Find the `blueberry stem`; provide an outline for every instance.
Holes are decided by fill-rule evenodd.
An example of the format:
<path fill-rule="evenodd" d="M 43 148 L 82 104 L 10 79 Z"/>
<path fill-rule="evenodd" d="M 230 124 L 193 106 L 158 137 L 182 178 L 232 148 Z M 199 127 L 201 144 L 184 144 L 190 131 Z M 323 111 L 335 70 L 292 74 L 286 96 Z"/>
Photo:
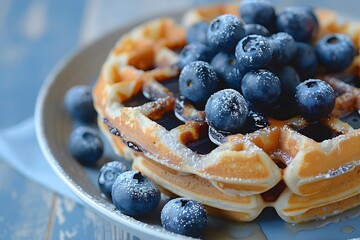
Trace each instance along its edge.
<path fill-rule="evenodd" d="M 139 183 L 143 182 L 144 178 L 142 174 L 140 173 L 142 172 L 138 172 L 134 174 L 133 179 L 134 179 L 138 180 L 138 184 Z"/>
<path fill-rule="evenodd" d="M 188 202 L 188 200 L 186 199 L 181 199 L 180 202 L 181 202 L 181 206 L 184 207 Z"/>

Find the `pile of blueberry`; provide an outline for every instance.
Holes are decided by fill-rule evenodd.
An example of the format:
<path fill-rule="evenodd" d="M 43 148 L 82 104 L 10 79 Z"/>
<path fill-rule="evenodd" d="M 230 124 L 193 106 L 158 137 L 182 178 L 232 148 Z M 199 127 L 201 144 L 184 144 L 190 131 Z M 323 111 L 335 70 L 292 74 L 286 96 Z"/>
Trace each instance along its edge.
<path fill-rule="evenodd" d="M 117 209 L 128 216 L 137 217 L 151 214 L 159 206 L 161 194 L 156 185 L 138 171 L 128 170 L 124 163 L 117 161 L 112 161 L 104 164 L 99 171 L 98 184 L 101 192 L 112 201 Z M 104 144 L 97 130 L 92 123 L 94 123 L 97 115 L 93 105 L 93 101 L 91 93 L 91 87 L 86 85 L 76 85 L 68 90 L 64 98 L 64 105 L 66 110 L 79 125 L 71 133 L 68 140 L 68 151 L 78 162 L 84 165 L 94 165 L 100 160 L 104 152 Z M 185 198 L 176 198 L 166 203 L 161 212 L 161 222 L 164 228 L 169 231 L 192 237 L 200 237 L 203 233 L 207 224 L 207 214 L 205 209 L 199 202 Z"/>
<path fill-rule="evenodd" d="M 319 22 L 312 8 L 306 7 L 288 7 L 277 12 L 272 4 L 265 0 L 245 0 L 240 3 L 239 12 L 241 18 L 230 14 L 219 15 L 209 23 L 201 21 L 196 23 L 189 28 L 187 34 L 187 44 L 179 54 L 178 66 L 181 70 L 179 81 L 180 94 L 197 108 L 201 110 L 205 109 L 206 120 L 211 127 L 222 133 L 247 133 L 268 125 L 267 117 L 283 120 L 299 115 L 310 122 L 315 122 L 329 115 L 334 108 L 336 95 L 332 87 L 322 80 L 314 79 L 317 75 L 341 72 L 351 65 L 355 54 L 355 48 L 351 39 L 344 35 L 336 33 L 328 34 L 317 41 L 316 37 L 319 30 Z M 251 126 L 250 122 L 257 123 L 259 127 Z"/>

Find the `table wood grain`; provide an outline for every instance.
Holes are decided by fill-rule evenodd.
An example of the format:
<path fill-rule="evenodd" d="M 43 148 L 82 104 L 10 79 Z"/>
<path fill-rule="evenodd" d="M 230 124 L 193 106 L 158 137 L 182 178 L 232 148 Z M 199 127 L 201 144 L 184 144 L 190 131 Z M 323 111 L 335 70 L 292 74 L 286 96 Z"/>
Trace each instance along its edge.
<path fill-rule="evenodd" d="M 60 196 L 30 180 L 19 173 L 3 161 L 0 161 L 0 174 L 1 178 L 0 185 L 0 239 L 59 239 L 63 240 L 68 239 L 92 239 L 96 240 L 107 239 L 112 239 L 117 240 L 128 239 L 124 232 L 113 223 L 89 209 L 77 203 L 70 199 Z"/>

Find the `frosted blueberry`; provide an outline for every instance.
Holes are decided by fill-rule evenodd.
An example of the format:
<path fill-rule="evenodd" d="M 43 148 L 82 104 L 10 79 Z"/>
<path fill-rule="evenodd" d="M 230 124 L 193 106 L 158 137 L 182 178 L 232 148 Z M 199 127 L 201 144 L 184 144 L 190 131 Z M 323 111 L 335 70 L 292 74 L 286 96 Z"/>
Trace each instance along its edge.
<path fill-rule="evenodd" d="M 122 163 L 118 161 L 113 161 L 105 163 L 102 167 L 101 167 L 98 178 L 98 184 L 100 188 L 101 192 L 110 197 L 112 189 L 112 186 L 116 179 L 118 175 L 119 175 L 127 170 L 127 168 L 124 163 Z"/>
<path fill-rule="evenodd" d="M 296 91 L 295 97 L 298 108 L 302 117 L 311 121 L 316 121 L 323 117 L 328 116 L 332 111 L 335 105 L 336 96 L 334 91 L 332 87 L 327 83 L 321 80 L 317 79 L 309 79 L 302 83 L 297 86 Z"/>
<path fill-rule="evenodd" d="M 207 213 L 204 207 L 199 203 L 193 200 L 185 198 L 177 198 L 169 201 L 163 208 L 161 212 L 161 222 L 164 228 L 169 231 L 187 236 L 196 238 L 201 237 L 206 227 L 208 222 L 207 217 Z"/>
<path fill-rule="evenodd" d="M 179 79 L 179 86 L 180 94 L 188 100 L 192 102 L 200 105 L 204 104 L 209 97 L 216 91 L 217 87 L 219 81 L 215 71 L 207 62 L 201 61 L 196 61 L 190 63 L 184 67 L 180 74 Z"/>
<path fill-rule="evenodd" d="M 241 20 L 235 16 L 230 14 L 225 14 L 217 17 L 211 21 L 208 28 L 207 37 L 209 45 L 221 51 L 233 52 L 237 43 L 245 36 L 245 32 L 243 24 Z"/>
<path fill-rule="evenodd" d="M 127 215 L 135 217 L 150 214 L 158 205 L 160 201 L 160 192 L 158 188 L 146 177 L 137 171 L 129 171 L 122 173 L 118 176 L 113 184 L 112 189 L 112 200 L 115 207 L 123 213 Z"/>
<path fill-rule="evenodd" d="M 240 132 L 241 128 L 245 121 L 248 114 L 248 105 L 245 99 L 240 93 L 233 89 L 223 89 L 213 94 L 208 100 L 206 104 L 205 109 L 206 120 L 210 126 L 214 128 L 219 131 L 226 132 L 230 132 L 235 133 Z"/>

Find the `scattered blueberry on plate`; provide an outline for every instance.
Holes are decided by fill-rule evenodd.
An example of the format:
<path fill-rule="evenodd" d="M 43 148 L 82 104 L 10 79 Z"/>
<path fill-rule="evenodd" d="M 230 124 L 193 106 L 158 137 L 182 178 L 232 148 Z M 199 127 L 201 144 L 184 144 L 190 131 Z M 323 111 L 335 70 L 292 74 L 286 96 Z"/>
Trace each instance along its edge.
<path fill-rule="evenodd" d="M 87 123 L 93 122 L 96 118 L 97 114 L 94 108 L 92 96 L 92 90 L 90 86 L 84 85 L 77 85 L 70 88 L 66 93 L 64 99 L 64 104 L 65 108 L 72 117 L 76 120 Z"/>
<path fill-rule="evenodd" d="M 118 176 L 113 184 L 112 189 L 112 200 L 115 207 L 123 213 L 127 215 L 135 217 L 150 214 L 158 205 L 160 201 L 160 191 L 148 178 L 137 171 L 128 171 L 123 173 Z"/>
<path fill-rule="evenodd" d="M 104 146 L 102 140 L 97 132 L 93 129 L 89 127 L 85 126 L 79 126 L 71 132 L 68 141 L 68 149 L 71 155 L 78 161 L 83 164 L 87 165 L 91 165 L 95 163 L 102 157 L 104 150 Z"/>
<path fill-rule="evenodd" d="M 173 199 L 166 203 L 161 212 L 161 222 L 164 228 L 169 231 L 187 236 L 196 238 L 201 237 L 206 227 L 208 222 L 207 217 L 207 213 L 205 209 L 201 204 L 196 201 L 190 199 L 184 198 L 177 198 Z"/>
<path fill-rule="evenodd" d="M 112 161 L 104 164 L 101 168 L 99 172 L 98 180 L 98 184 L 100 188 L 101 192 L 107 196 L 111 196 L 112 186 L 118 176 L 122 173 L 128 170 L 125 164 L 121 162 L 117 161 Z"/>

